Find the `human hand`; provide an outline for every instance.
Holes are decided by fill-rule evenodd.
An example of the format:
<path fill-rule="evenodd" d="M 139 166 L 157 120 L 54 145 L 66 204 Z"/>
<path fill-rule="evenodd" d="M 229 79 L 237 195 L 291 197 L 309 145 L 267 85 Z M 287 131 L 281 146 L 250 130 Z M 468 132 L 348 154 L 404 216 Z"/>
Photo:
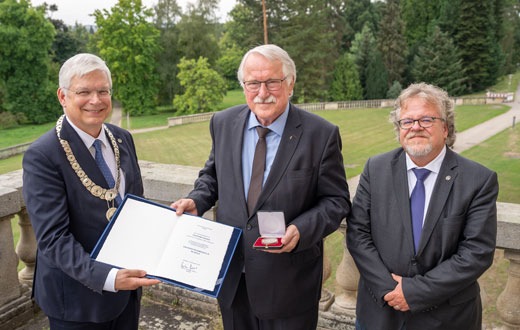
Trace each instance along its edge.
<path fill-rule="evenodd" d="M 156 279 L 150 279 L 143 277 L 146 275 L 146 271 L 142 270 L 132 269 L 121 269 L 117 271 L 115 282 L 115 290 L 134 290 L 140 287 L 145 286 L 149 286 L 154 285 L 160 283 L 160 281 Z"/>
<path fill-rule="evenodd" d="M 270 253 L 283 253 L 290 252 L 295 248 L 298 243 L 300 238 L 300 234 L 299 231 L 295 225 L 289 225 L 286 230 L 285 234 L 282 238 L 283 247 L 281 249 L 275 250 L 270 249 L 262 250 L 263 251 Z"/>
<path fill-rule="evenodd" d="M 404 312 L 409 310 L 409 307 L 403 292 L 402 287 L 402 277 L 398 275 L 391 273 L 392 277 L 397 283 L 397 284 L 393 291 L 390 292 L 384 296 L 384 300 L 388 303 L 388 305 L 392 307 L 398 311 Z"/>
<path fill-rule="evenodd" d="M 179 199 L 170 205 L 170 207 L 176 209 L 176 214 L 180 216 L 181 215 L 185 212 L 197 216 L 197 209 L 194 200 L 190 199 Z"/>

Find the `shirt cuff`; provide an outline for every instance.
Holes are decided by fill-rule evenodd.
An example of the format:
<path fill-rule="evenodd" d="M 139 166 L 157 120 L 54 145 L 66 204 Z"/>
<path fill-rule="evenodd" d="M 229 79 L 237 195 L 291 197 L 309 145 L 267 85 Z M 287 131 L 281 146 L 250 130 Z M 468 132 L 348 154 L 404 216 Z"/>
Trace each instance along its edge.
<path fill-rule="evenodd" d="M 115 289 L 115 282 L 117 273 L 119 269 L 115 268 L 112 268 L 109 273 L 105 281 L 105 283 L 103 289 L 105 291 L 114 292 L 116 292 L 119 291 Z"/>

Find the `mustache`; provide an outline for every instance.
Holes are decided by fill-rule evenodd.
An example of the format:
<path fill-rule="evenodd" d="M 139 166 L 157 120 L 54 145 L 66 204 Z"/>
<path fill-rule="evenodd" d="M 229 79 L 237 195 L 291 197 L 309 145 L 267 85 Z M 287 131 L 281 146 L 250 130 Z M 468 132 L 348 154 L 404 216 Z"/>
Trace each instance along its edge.
<path fill-rule="evenodd" d="M 255 104 L 260 103 L 276 103 L 276 98 L 272 95 L 270 95 L 266 98 L 262 98 L 258 96 L 255 97 L 253 101 Z"/>
<path fill-rule="evenodd" d="M 411 132 L 406 135 L 407 140 L 408 139 L 410 139 L 416 137 L 423 137 L 427 138 L 428 136 L 420 132 L 413 133 Z"/>

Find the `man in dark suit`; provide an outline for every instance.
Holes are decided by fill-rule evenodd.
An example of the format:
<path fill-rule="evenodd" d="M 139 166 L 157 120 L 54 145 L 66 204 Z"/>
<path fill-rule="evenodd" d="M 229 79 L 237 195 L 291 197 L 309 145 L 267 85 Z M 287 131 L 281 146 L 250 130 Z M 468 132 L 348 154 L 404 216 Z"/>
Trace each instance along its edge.
<path fill-rule="evenodd" d="M 243 235 L 232 261 L 218 299 L 225 329 L 299 329 L 316 329 L 322 278 L 323 238 L 337 229 L 341 221 L 351 210 L 341 151 L 339 128 L 317 116 L 297 108 L 289 103 L 296 77 L 294 62 L 284 50 L 274 45 L 263 45 L 246 52 L 238 71 L 238 78 L 244 89 L 247 105 L 236 106 L 215 114 L 210 123 L 212 149 L 208 159 L 188 197 L 171 204 L 179 213 L 186 212 L 201 215 L 218 202 L 216 221 L 243 229 Z M 260 235 L 257 213 L 263 210 L 283 212 L 286 230 L 282 238 L 283 247 L 279 250 L 256 251 L 252 246 Z M 267 128 L 265 166 L 261 174 L 263 185 L 261 192 L 251 192 L 250 188 L 256 180 L 252 178 L 256 161 L 254 155 L 258 139 L 257 127 Z M 251 196 L 258 194 L 258 199 L 253 202 Z"/>
<path fill-rule="evenodd" d="M 23 193 L 27 209 L 37 238 L 37 258 L 33 292 L 36 302 L 48 317 L 51 329 L 82 329 L 86 330 L 107 329 L 137 329 L 140 308 L 141 286 L 157 284 L 157 280 L 142 278 L 146 273 L 142 270 L 117 269 L 91 259 L 89 255 L 105 228 L 117 204 L 125 193 L 143 195 L 143 186 L 132 137 L 129 133 L 115 126 L 103 123 L 111 111 L 111 77 L 109 69 L 99 57 L 89 54 L 78 54 L 65 62 L 60 70 L 57 95 L 65 114 L 58 121 L 56 127 L 35 141 L 23 156 Z M 104 165 L 96 164 L 99 159 L 105 161 Z"/>
<path fill-rule="evenodd" d="M 492 264 L 496 239 L 496 202 L 498 191 L 497 175 L 488 169 L 455 153 L 450 148 L 455 141 L 454 104 L 446 92 L 432 85 L 421 83 L 411 85 L 402 92 L 391 115 L 402 148 L 370 158 L 366 165 L 353 201 L 352 216 L 348 219 L 347 236 L 348 248 L 358 267 L 361 276 L 358 289 L 357 308 L 357 329 L 414 330 L 481 330 L 482 307 L 477 279 Z"/>

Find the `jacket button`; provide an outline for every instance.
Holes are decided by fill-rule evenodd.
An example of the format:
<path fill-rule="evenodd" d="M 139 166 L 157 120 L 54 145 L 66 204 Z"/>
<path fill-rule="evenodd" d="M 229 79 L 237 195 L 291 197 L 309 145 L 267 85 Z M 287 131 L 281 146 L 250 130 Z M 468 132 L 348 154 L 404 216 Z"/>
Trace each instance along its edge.
<path fill-rule="evenodd" d="M 252 227 L 249 223 L 246 228 L 249 232 L 252 228 Z"/>

